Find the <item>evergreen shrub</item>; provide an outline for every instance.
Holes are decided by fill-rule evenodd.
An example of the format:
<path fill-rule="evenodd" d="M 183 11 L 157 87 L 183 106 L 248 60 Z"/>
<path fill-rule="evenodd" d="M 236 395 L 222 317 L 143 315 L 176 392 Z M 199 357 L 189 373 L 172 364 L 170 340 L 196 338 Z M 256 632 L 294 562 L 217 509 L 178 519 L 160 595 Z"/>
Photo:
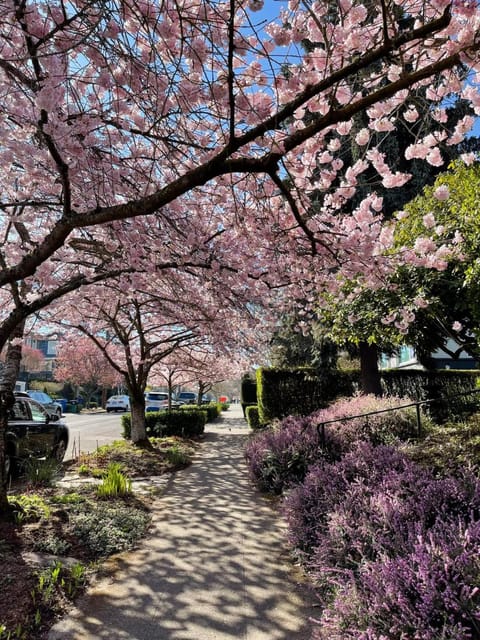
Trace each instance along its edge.
<path fill-rule="evenodd" d="M 418 466 L 395 448 L 362 442 L 334 464 L 317 464 L 310 469 L 303 484 L 295 486 L 285 499 L 283 508 L 289 527 L 290 542 L 297 548 L 312 573 L 323 599 L 324 608 L 315 637 L 319 639 L 336 638 L 390 639 L 414 637 L 431 640 L 442 638 L 464 640 L 478 636 L 480 613 L 478 586 L 480 578 L 480 481 L 468 470 L 458 477 L 437 477 L 427 469 Z"/>
<path fill-rule="evenodd" d="M 258 406 L 254 405 L 246 406 L 246 416 L 249 427 L 253 430 L 260 429 L 262 426 L 259 420 Z"/>
<path fill-rule="evenodd" d="M 276 419 L 281 419 L 290 415 L 305 416 L 320 408 L 325 407 L 337 397 L 353 395 L 355 390 L 355 373 L 328 369 L 322 371 L 309 367 L 299 367 L 291 369 L 271 368 L 261 368 L 257 370 L 257 393 L 260 421 L 266 425 Z"/>
<path fill-rule="evenodd" d="M 478 389 L 479 374 L 477 370 L 450 370 L 429 371 L 419 370 L 390 370 L 381 372 L 382 386 L 386 394 L 399 397 L 408 397 L 414 401 L 433 400 L 425 409 L 435 422 L 443 422 L 447 420 L 462 420 L 479 410 L 480 393 L 470 393 Z"/>
<path fill-rule="evenodd" d="M 159 437 L 173 436 L 190 437 L 197 436 L 203 433 L 207 419 L 207 411 L 202 408 L 190 405 L 188 409 L 181 409 L 169 411 L 149 412 L 145 415 L 146 431 L 148 436 Z M 127 439 L 131 437 L 131 414 L 123 414 L 122 421 L 123 437 Z"/>
<path fill-rule="evenodd" d="M 257 384 L 256 379 L 252 378 L 247 374 L 242 378 L 241 385 L 240 396 L 240 400 L 244 416 L 246 418 L 246 408 L 249 406 L 257 406 Z"/>

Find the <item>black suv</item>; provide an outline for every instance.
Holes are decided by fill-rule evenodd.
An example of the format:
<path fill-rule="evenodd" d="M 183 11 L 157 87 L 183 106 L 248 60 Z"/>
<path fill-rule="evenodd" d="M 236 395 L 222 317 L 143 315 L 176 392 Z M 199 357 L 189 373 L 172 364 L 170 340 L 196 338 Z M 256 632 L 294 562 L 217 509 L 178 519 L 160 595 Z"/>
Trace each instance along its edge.
<path fill-rule="evenodd" d="M 42 405 L 25 395 L 16 394 L 15 403 L 8 413 L 8 426 L 5 438 L 6 447 L 5 456 L 5 468 L 8 475 L 14 475 L 24 461 L 31 457 L 38 458 L 46 457 L 56 459 L 59 463 L 63 460 L 68 445 L 69 433 L 66 424 L 48 413 Z"/>

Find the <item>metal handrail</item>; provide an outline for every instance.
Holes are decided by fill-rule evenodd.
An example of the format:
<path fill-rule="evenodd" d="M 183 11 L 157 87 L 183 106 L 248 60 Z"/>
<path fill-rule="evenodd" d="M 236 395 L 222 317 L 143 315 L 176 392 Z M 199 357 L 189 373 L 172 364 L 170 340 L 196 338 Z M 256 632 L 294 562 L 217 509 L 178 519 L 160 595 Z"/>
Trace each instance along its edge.
<path fill-rule="evenodd" d="M 423 405 L 428 405 L 437 402 L 448 402 L 449 400 L 464 396 L 472 395 L 480 393 L 480 389 L 473 389 L 466 392 L 462 392 L 451 396 L 447 396 L 444 398 L 433 398 L 425 400 L 421 400 L 414 402 L 386 409 L 348 416 L 321 422 L 316 425 L 317 431 L 323 447 L 325 444 L 325 425 L 326 425 L 353 419 L 366 417 L 379 414 L 386 413 L 412 407 L 416 407 L 416 414 L 418 433 L 419 437 L 422 432 L 420 407 Z"/>

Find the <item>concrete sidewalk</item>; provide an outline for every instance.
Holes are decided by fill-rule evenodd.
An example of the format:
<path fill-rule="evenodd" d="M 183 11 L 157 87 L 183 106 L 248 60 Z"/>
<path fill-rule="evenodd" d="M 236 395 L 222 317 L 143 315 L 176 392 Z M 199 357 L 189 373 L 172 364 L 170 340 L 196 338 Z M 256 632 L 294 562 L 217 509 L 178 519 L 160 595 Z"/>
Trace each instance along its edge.
<path fill-rule="evenodd" d="M 208 426 L 205 440 L 190 467 L 176 474 L 169 483 L 164 494 L 152 502 L 153 526 L 149 537 L 141 542 L 139 550 L 118 555 L 108 563 L 106 575 L 94 585 L 71 613 L 51 630 L 48 640 L 240 640 L 309 640 L 310 634 L 311 596 L 289 561 L 283 526 L 271 503 L 251 487 L 243 459 L 243 449 L 249 431 L 238 406 L 232 406 L 214 426 Z"/>

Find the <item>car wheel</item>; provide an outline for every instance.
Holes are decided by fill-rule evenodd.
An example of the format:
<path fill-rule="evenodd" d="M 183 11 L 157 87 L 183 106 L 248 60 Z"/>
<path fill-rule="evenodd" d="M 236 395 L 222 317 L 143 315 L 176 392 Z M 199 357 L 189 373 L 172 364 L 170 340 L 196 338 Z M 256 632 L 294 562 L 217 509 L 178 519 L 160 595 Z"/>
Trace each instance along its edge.
<path fill-rule="evenodd" d="M 54 449 L 51 457 L 55 459 L 57 462 L 61 463 L 63 460 L 65 456 L 67 447 L 67 442 L 63 439 L 59 441 L 59 442 Z"/>

